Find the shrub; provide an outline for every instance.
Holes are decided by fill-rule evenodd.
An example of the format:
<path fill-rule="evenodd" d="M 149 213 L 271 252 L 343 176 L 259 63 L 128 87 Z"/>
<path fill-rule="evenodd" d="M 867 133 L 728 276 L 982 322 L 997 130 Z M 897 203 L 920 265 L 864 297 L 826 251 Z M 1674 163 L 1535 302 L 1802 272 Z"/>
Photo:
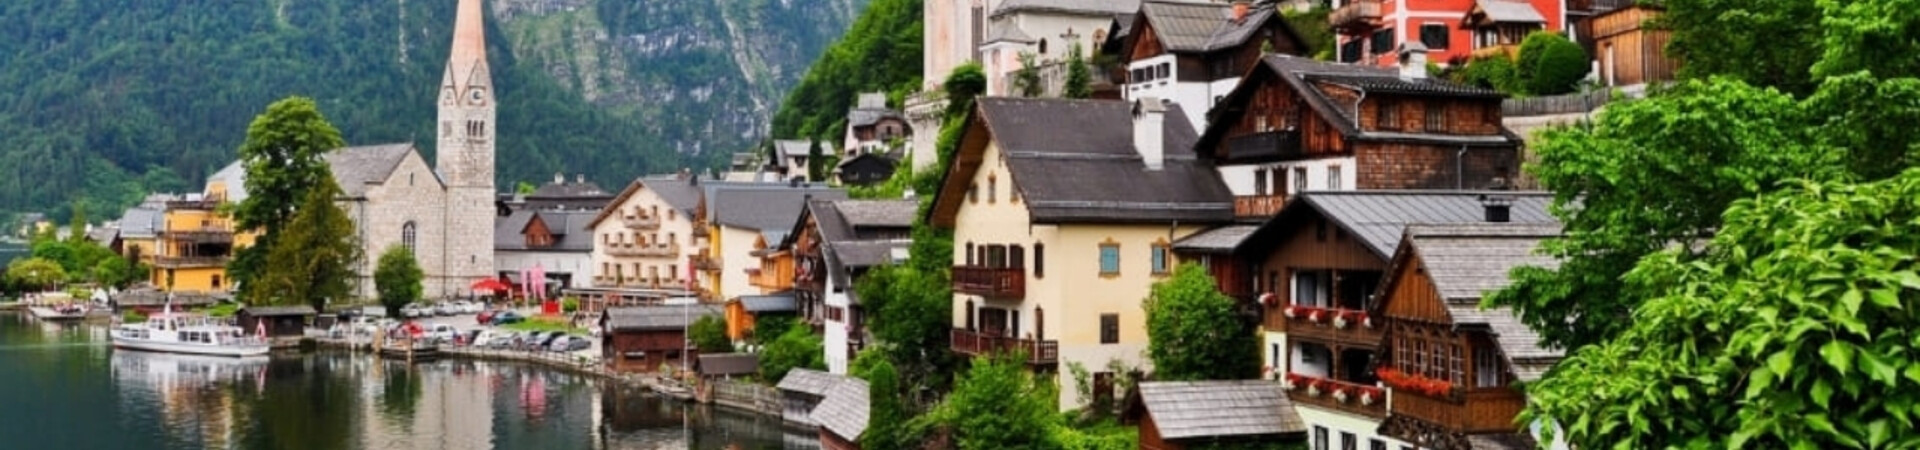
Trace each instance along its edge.
<path fill-rule="evenodd" d="M 1496 55 L 1474 59 L 1460 69 L 1453 72 L 1450 77 L 1457 82 L 1496 90 L 1508 93 L 1516 93 L 1516 67 L 1513 61 L 1503 56 Z"/>
<path fill-rule="evenodd" d="M 147 321 L 147 316 L 141 313 L 139 310 L 129 309 L 123 312 L 122 319 L 124 323 L 139 323 Z"/>
<path fill-rule="evenodd" d="M 1518 66 L 1523 90 L 1530 95 L 1556 95 L 1572 92 L 1577 84 L 1590 70 L 1590 63 L 1584 50 L 1577 44 L 1559 34 L 1544 32 L 1536 32 L 1528 36 L 1522 43 L 1518 58 Z"/>
<path fill-rule="evenodd" d="M 580 303 L 578 299 L 573 297 L 566 297 L 560 302 L 564 313 L 570 313 L 576 312 L 580 308 Z"/>

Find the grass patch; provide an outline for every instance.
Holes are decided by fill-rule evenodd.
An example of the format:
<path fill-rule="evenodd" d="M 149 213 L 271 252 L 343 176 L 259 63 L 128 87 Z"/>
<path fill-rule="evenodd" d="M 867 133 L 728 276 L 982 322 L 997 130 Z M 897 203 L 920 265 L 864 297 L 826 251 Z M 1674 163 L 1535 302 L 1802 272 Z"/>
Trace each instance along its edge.
<path fill-rule="evenodd" d="M 584 328 L 569 327 L 566 320 L 559 320 L 531 317 L 524 321 L 500 326 L 500 328 L 516 331 L 563 331 L 571 334 L 582 335 L 586 335 L 588 330 Z"/>
<path fill-rule="evenodd" d="M 231 317 L 237 314 L 237 312 L 242 306 L 237 303 L 230 303 L 222 302 L 208 308 L 207 311 L 208 316 L 218 318 Z"/>

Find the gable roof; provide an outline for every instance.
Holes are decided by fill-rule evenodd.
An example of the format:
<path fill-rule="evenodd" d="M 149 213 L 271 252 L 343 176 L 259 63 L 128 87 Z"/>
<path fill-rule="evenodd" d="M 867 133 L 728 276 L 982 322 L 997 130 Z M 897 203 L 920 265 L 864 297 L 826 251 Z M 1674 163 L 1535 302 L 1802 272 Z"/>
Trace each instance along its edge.
<path fill-rule="evenodd" d="M 990 18 L 997 18 L 1009 14 L 1024 12 L 1058 13 L 1070 15 L 1103 16 L 1132 13 L 1138 10 L 1140 6 L 1139 0 L 1006 0 L 990 13 Z"/>
<path fill-rule="evenodd" d="M 685 328 L 695 320 L 705 316 L 720 316 L 721 312 L 713 305 L 698 304 L 692 305 L 637 306 L 608 308 L 603 314 L 602 319 L 608 332 L 631 331 L 679 330 Z"/>
<path fill-rule="evenodd" d="M 792 187 L 782 184 L 755 186 L 736 186 L 710 187 L 711 195 L 708 200 L 710 220 L 717 224 L 762 232 L 775 231 L 783 234 L 789 230 L 809 198 L 832 200 L 847 198 L 845 191 L 835 188 L 813 187 Z M 776 242 L 780 239 L 770 239 L 770 243 Z"/>
<path fill-rule="evenodd" d="M 494 232 L 494 250 L 524 250 L 570 252 L 590 252 L 593 243 L 591 229 L 588 225 L 601 211 L 581 210 L 547 210 L 543 211 L 529 210 L 514 210 L 510 215 L 497 217 Z M 550 247 L 530 248 L 526 245 L 525 233 L 527 228 L 535 218 L 543 222 L 556 239 Z"/>
<path fill-rule="evenodd" d="M 1221 222 L 1232 220 L 1232 195 L 1211 163 L 1195 157 L 1192 151 L 1195 136 L 1188 121 L 1173 119 L 1184 116 L 1179 104 L 1168 104 L 1162 124 L 1163 168 L 1149 171 L 1133 144 L 1133 103 L 1123 101 L 982 97 L 971 114 L 958 151 L 929 212 L 934 223 L 950 227 L 982 162 L 988 143 L 998 144 L 1014 184 L 1034 223 L 1152 223 L 1178 221 L 1198 223 Z"/>
<path fill-rule="evenodd" d="M 1427 279 L 1439 294 L 1456 327 L 1484 327 L 1491 334 L 1516 377 L 1523 381 L 1535 381 L 1564 356 L 1564 351 L 1541 346 L 1539 334 L 1523 323 L 1509 307 L 1481 308 L 1480 301 L 1484 295 L 1504 288 L 1511 282 L 1510 274 L 1513 269 L 1525 266 L 1556 268 L 1558 261 L 1536 251 L 1543 240 L 1561 235 L 1561 227 L 1556 223 L 1514 224 L 1481 224 L 1425 225 L 1409 225 L 1391 266 L 1397 268 L 1417 258 Z M 1392 292 L 1394 280 L 1390 278 L 1377 292 Z"/>
<path fill-rule="evenodd" d="M 164 219 L 164 213 L 158 210 L 140 207 L 128 208 L 119 220 L 120 234 L 121 238 L 156 238 Z"/>
<path fill-rule="evenodd" d="M 851 378 L 850 377 L 804 368 L 793 368 L 777 384 L 775 389 L 796 392 L 825 397 L 834 386 Z"/>
<path fill-rule="evenodd" d="M 1214 228 L 1190 235 L 1175 241 L 1172 246 L 1175 251 L 1205 253 L 1230 253 L 1235 249 L 1258 229 L 1259 225 L 1238 224 Z"/>
<path fill-rule="evenodd" d="M 1253 6 L 1242 20 L 1233 20 L 1233 5 L 1223 3 L 1170 2 L 1150 0 L 1141 3 L 1139 10 L 1140 19 L 1146 20 L 1167 51 L 1174 53 L 1189 53 L 1208 52 L 1239 46 L 1255 35 L 1255 31 L 1277 16 L 1272 5 Z M 1296 43 L 1307 45 L 1292 28 L 1282 21 L 1281 26 Z"/>
<path fill-rule="evenodd" d="M 1263 380 L 1224 380 L 1219 381 L 1169 382 L 1142 381 L 1137 388 L 1139 407 L 1151 416 L 1160 436 L 1169 440 L 1222 437 L 1240 437 L 1302 434 L 1307 428 L 1279 383 Z"/>
<path fill-rule="evenodd" d="M 1481 199 L 1487 195 L 1510 196 L 1509 223 L 1534 224 L 1558 223 L 1547 210 L 1552 201 L 1551 193 L 1534 191 L 1490 191 L 1371 190 L 1367 191 L 1307 191 L 1289 201 L 1279 212 L 1243 241 L 1246 245 L 1241 251 L 1265 253 L 1282 243 L 1284 235 L 1309 222 L 1310 217 L 1321 216 L 1351 235 L 1383 261 L 1391 259 L 1406 227 L 1411 224 L 1469 224 L 1485 222 L 1485 207 Z"/>
<path fill-rule="evenodd" d="M 656 175 L 637 178 L 631 182 L 627 186 L 604 205 L 586 226 L 591 228 L 617 211 L 619 206 L 623 204 L 634 195 L 639 194 L 642 189 L 649 189 L 664 202 L 688 217 L 693 217 L 698 208 L 703 197 L 702 186 L 711 183 L 726 183 L 699 180 L 697 174 L 681 180 L 677 175 Z"/>
<path fill-rule="evenodd" d="M 1199 139 L 1198 148 L 1212 148 L 1226 135 L 1245 113 L 1253 95 L 1267 85 L 1280 83 L 1299 95 L 1312 112 L 1349 140 L 1431 143 L 1477 147 L 1491 146 L 1505 148 L 1518 146 L 1522 139 L 1503 126 L 1498 135 L 1459 135 L 1360 130 L 1350 102 L 1333 100 L 1319 86 L 1323 84 L 1357 90 L 1366 93 L 1379 93 L 1414 96 L 1474 99 L 1496 103 L 1505 95 L 1489 89 L 1455 83 L 1435 77 L 1402 78 L 1397 69 L 1329 62 L 1281 54 L 1269 54 L 1208 113 L 1207 128 Z"/>
<path fill-rule="evenodd" d="M 869 396 L 867 382 L 856 378 L 847 378 L 832 387 L 818 406 L 808 416 L 823 428 L 849 441 L 857 441 L 868 425 L 869 411 Z"/>
<path fill-rule="evenodd" d="M 395 143 L 378 145 L 347 147 L 325 153 L 323 157 L 330 167 L 333 177 L 341 189 L 343 197 L 352 198 L 363 197 L 367 192 L 369 184 L 383 183 L 409 154 L 415 153 L 412 143 Z M 439 182 L 436 176 L 435 183 Z"/>
<path fill-rule="evenodd" d="M 1497 23 L 1547 23 L 1546 18 L 1528 2 L 1507 0 L 1476 0 L 1475 5 L 1465 15 L 1470 18 L 1479 15 L 1484 15 L 1486 22 Z"/>
<path fill-rule="evenodd" d="M 784 159 L 790 157 L 806 157 L 810 155 L 810 141 L 802 140 L 774 140 L 774 147 L 775 154 L 780 159 L 773 164 L 777 165 L 784 164 Z"/>
<path fill-rule="evenodd" d="M 225 201 L 238 203 L 249 197 L 245 186 L 246 170 L 241 160 L 235 160 L 209 176 L 207 180 L 210 185 L 214 181 L 220 181 L 225 185 L 226 193 Z"/>

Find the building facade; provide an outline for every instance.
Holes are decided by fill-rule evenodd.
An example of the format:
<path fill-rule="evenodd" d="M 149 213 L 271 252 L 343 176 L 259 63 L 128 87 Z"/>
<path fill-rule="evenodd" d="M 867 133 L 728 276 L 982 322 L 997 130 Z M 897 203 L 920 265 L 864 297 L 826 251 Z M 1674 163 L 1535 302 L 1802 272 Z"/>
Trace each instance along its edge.
<path fill-rule="evenodd" d="M 1231 4 L 1149 0 L 1141 3 L 1119 51 L 1126 68 L 1126 83 L 1120 92 L 1128 99 L 1155 97 L 1182 105 L 1186 118 L 1195 129 L 1207 129 L 1207 112 L 1239 83 L 1241 76 L 1258 61 L 1263 53 L 1307 55 L 1309 51 L 1305 42 L 1270 5 L 1255 7 L 1244 1 Z"/>
<path fill-rule="evenodd" d="M 1572 35 L 1574 31 L 1567 19 L 1569 9 L 1585 10 L 1581 0 L 1334 0 L 1334 9 L 1328 16 L 1336 35 L 1336 61 L 1389 67 L 1401 64 L 1397 51 L 1403 44 L 1417 42 L 1431 51 L 1430 60 L 1439 64 L 1458 64 L 1474 57 L 1502 55 L 1511 57 L 1526 34 L 1538 31 L 1548 31 Z"/>
<path fill-rule="evenodd" d="M 591 282 L 582 285 L 604 293 L 655 298 L 695 295 L 695 275 L 689 261 L 705 241 L 697 236 L 704 226 L 694 214 L 698 200 L 697 178 L 688 177 L 651 177 L 634 180 L 585 224 L 591 238 L 589 272 L 592 276 Z"/>

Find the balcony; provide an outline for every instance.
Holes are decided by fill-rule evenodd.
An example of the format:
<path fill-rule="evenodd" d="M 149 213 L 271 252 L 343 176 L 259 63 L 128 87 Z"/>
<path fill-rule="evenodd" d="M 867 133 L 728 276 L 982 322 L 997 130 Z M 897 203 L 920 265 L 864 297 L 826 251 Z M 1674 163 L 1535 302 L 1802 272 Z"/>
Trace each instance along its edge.
<path fill-rule="evenodd" d="M 1284 319 L 1282 331 L 1288 334 L 1290 339 L 1302 339 L 1325 343 L 1338 343 L 1348 347 L 1377 348 L 1382 339 L 1383 329 L 1379 327 L 1362 311 L 1334 308 L 1324 308 L 1294 305 L 1281 308 L 1280 313 Z"/>
<path fill-rule="evenodd" d="M 180 229 L 166 230 L 163 234 L 164 239 L 197 243 L 222 244 L 232 244 L 235 234 L 230 230 L 211 227 Z"/>
<path fill-rule="evenodd" d="M 1347 4 L 1335 10 L 1329 14 L 1330 25 L 1337 30 L 1355 31 L 1373 28 L 1378 24 L 1382 16 L 1379 2 L 1367 0 L 1359 0 Z"/>
<path fill-rule="evenodd" d="M 703 252 L 703 253 L 691 256 L 691 264 L 696 270 L 707 271 L 717 271 L 721 270 L 723 266 L 723 262 L 721 258 L 711 256 Z"/>
<path fill-rule="evenodd" d="M 955 292 L 987 297 L 1020 299 L 1024 297 L 1024 270 L 1020 268 L 997 268 L 974 266 L 955 266 L 951 272 Z"/>
<path fill-rule="evenodd" d="M 640 230 L 644 230 L 659 229 L 661 222 L 658 216 L 635 216 L 629 215 L 622 217 L 622 221 L 625 226 L 631 229 Z"/>
<path fill-rule="evenodd" d="M 1227 138 L 1225 144 L 1227 152 L 1225 163 L 1260 163 L 1294 159 L 1304 156 L 1299 132 L 1290 130 L 1273 130 L 1244 134 Z"/>
<path fill-rule="evenodd" d="M 1256 218 L 1262 219 L 1274 216 L 1284 207 L 1286 200 L 1285 195 L 1263 195 L 1259 196 L 1236 196 L 1234 203 L 1235 218 L 1251 219 Z"/>
<path fill-rule="evenodd" d="M 1397 416 L 1402 415 L 1435 425 L 1452 433 L 1472 434 L 1476 433 L 1515 432 L 1521 428 L 1513 422 L 1525 405 L 1525 396 L 1516 390 L 1504 387 L 1475 389 L 1460 394 L 1457 388 L 1452 396 L 1436 397 L 1406 389 L 1393 388 L 1391 412 Z"/>
<path fill-rule="evenodd" d="M 977 356 L 1018 351 L 1026 352 L 1028 364 L 1039 365 L 1058 364 L 1059 353 L 1057 341 L 1038 341 L 993 335 L 957 328 L 951 332 L 951 345 L 954 352 L 970 356 Z"/>
<path fill-rule="evenodd" d="M 605 253 L 611 256 L 622 257 L 671 257 L 677 255 L 680 249 L 678 244 L 668 243 L 642 244 L 626 243 L 622 244 L 610 244 L 605 247 Z"/>
<path fill-rule="evenodd" d="M 186 268 L 209 267 L 223 267 L 230 258 L 229 256 L 155 256 L 154 261 L 154 266 L 164 268 Z"/>
<path fill-rule="evenodd" d="M 1287 374 L 1283 382 L 1287 389 L 1289 398 L 1296 404 L 1303 404 L 1377 419 L 1386 417 L 1387 411 L 1384 388 L 1324 378 L 1313 377 L 1297 374 Z"/>
<path fill-rule="evenodd" d="M 1500 44 L 1473 49 L 1470 54 L 1472 59 L 1478 59 L 1496 56 L 1504 57 L 1510 60 L 1516 59 L 1519 50 L 1519 46 L 1515 44 Z"/>

